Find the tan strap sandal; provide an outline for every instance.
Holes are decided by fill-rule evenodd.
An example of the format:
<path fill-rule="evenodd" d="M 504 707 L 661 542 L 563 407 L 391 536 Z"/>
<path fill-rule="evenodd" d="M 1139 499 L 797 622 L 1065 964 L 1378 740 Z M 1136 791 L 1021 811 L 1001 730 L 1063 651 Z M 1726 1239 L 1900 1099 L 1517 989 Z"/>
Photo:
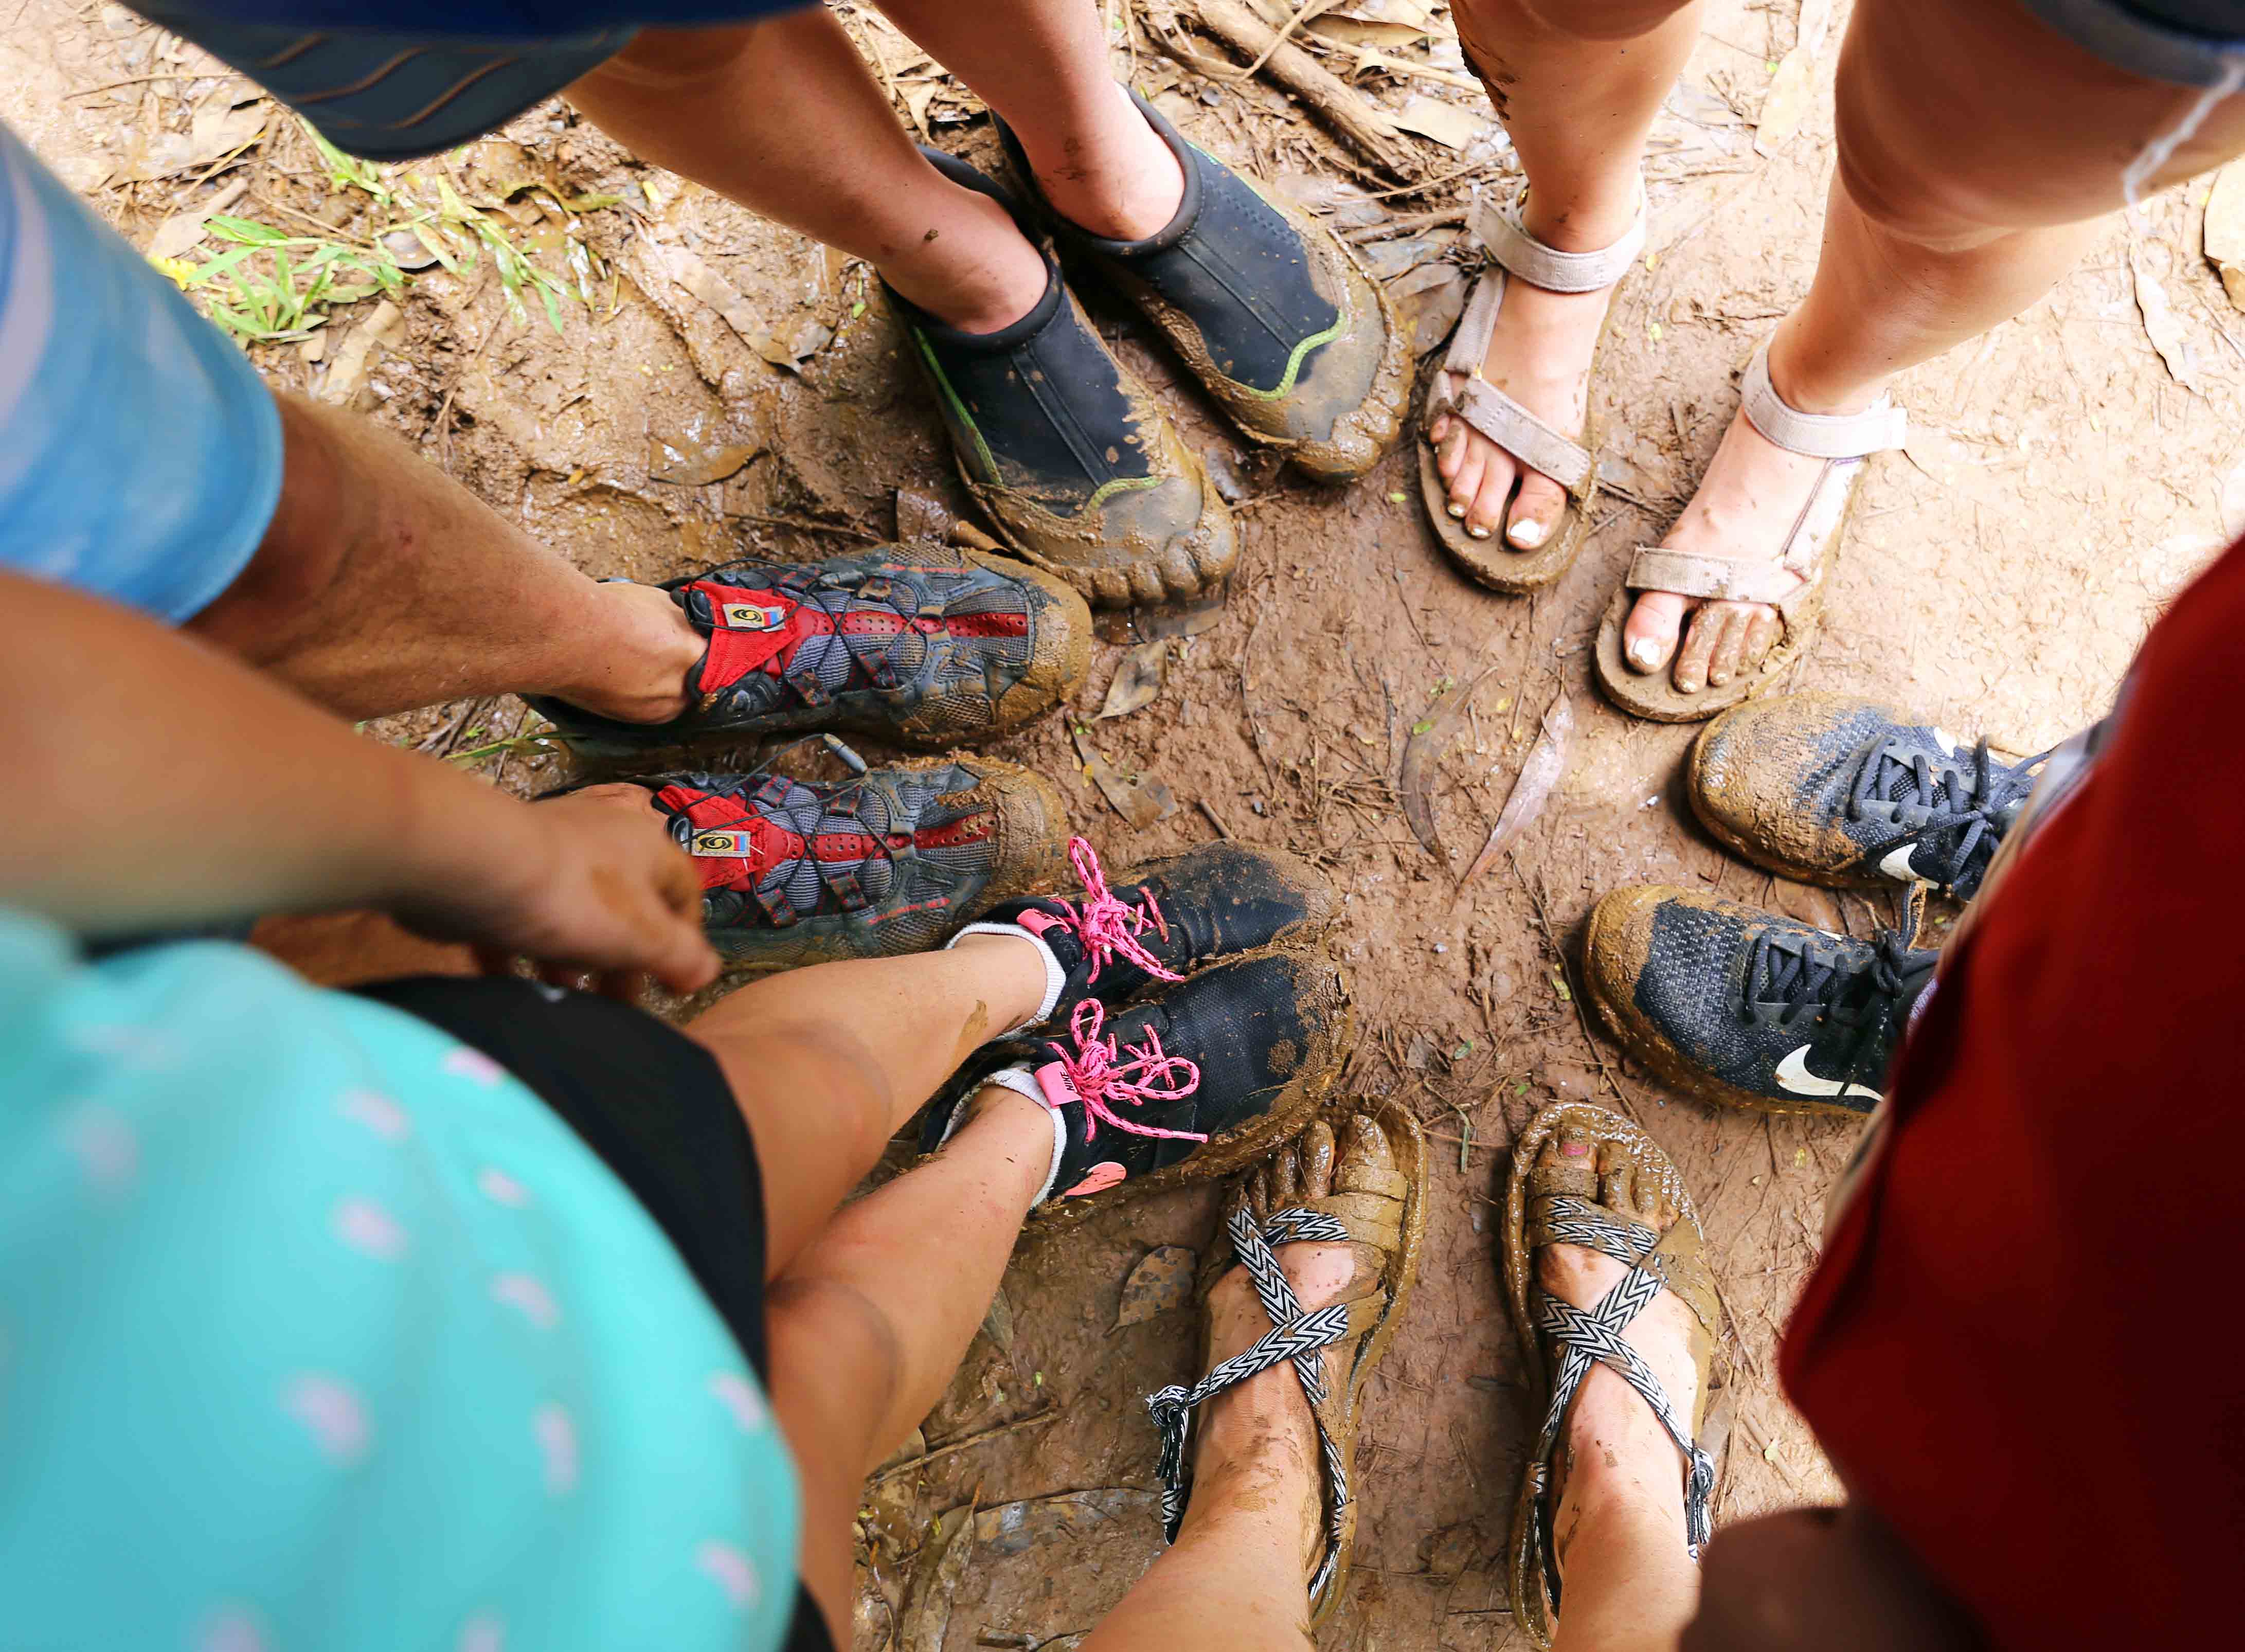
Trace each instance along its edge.
<path fill-rule="evenodd" d="M 1475 581 L 1501 591 L 1520 594 L 1548 585 L 1563 575 L 1579 551 L 1597 486 L 1597 420 L 1593 411 L 1575 437 L 1558 430 L 1480 376 L 1510 275 L 1543 290 L 1565 294 L 1588 293 L 1615 286 L 1631 270 L 1646 237 L 1646 214 L 1641 187 L 1638 213 L 1629 229 L 1612 246 L 1591 253 L 1567 253 L 1546 245 L 1523 230 L 1518 201 L 1502 209 L 1477 200 L 1469 213 L 1469 227 L 1488 254 L 1489 267 L 1476 281 L 1444 358 L 1429 377 L 1422 400 L 1422 436 L 1443 415 L 1454 416 L 1523 464 L 1557 481 L 1569 496 L 1568 506 L 1543 543 L 1532 550 L 1513 550 L 1500 531 L 1477 539 L 1448 512 L 1448 495 L 1430 439 L 1420 444 L 1421 493 L 1429 521 L 1450 554 Z M 1613 313 L 1610 301 L 1590 370 L 1595 382 Z"/>
<path fill-rule="evenodd" d="M 1763 691 L 1813 639 L 1820 620 L 1824 583 L 1835 561 L 1867 457 L 1902 446 L 1907 437 L 1907 414 L 1887 396 L 1862 412 L 1848 415 L 1806 414 L 1783 403 L 1770 381 L 1766 340 L 1749 362 L 1741 388 L 1741 413 L 1764 438 L 1789 451 L 1826 461 L 1775 561 L 1719 557 L 1653 546 L 1638 546 L 1626 578 L 1600 626 L 1596 667 L 1605 692 L 1623 708 L 1653 721 L 1680 722 L 1700 721 Z M 1699 599 L 1767 604 L 1776 610 L 1781 628 L 1780 640 L 1755 671 L 1742 673 L 1727 684 L 1688 695 L 1675 688 L 1670 669 L 1639 674 L 1624 659 L 1623 632 L 1638 592 L 1654 591 Z"/>
<path fill-rule="evenodd" d="M 1559 1606 L 1560 1581 L 1552 1532 L 1551 1461 L 1563 1437 L 1568 1409 L 1593 1364 L 1604 1364 L 1621 1376 L 1652 1410 L 1683 1456 L 1687 1552 L 1697 1561 L 1710 1534 L 1716 1469 L 1697 1437 L 1705 1420 L 1721 1316 L 1699 1217 L 1673 1163 L 1652 1139 L 1629 1120 L 1585 1102 L 1563 1102 L 1547 1107 L 1532 1121 L 1514 1146 L 1506 1195 L 1502 1265 L 1513 1322 L 1541 1417 L 1516 1505 L 1510 1553 L 1513 1614 L 1537 1647 L 1549 1647 Z M 1695 1317 L 1689 1349 L 1701 1378 L 1688 1427 L 1661 1384 L 1622 1333 L 1664 1289 L 1685 1302 Z M 1535 1253 L 1555 1242 L 1599 1250 L 1631 1269 L 1590 1308 L 1579 1308 L 1549 1294 L 1536 1280 Z M 1615 1209 L 1599 1202 L 1600 1163 L 1611 1173 L 1616 1154 L 1627 1161 L 1635 1187 L 1654 1188 L 1678 1215 L 1665 1233 L 1648 1224 L 1643 1212 Z M 1545 1146 L 1562 1135 L 1590 1147 L 1578 1163 L 1540 1164 Z"/>
<path fill-rule="evenodd" d="M 1147 1405 L 1163 1437 L 1159 1466 L 1165 1538 L 1175 1540 L 1192 1485 L 1187 1443 L 1190 1414 L 1209 1398 L 1283 1362 L 1291 1363 L 1311 1407 L 1318 1437 L 1324 1515 L 1320 1547 L 1309 1582 L 1314 1628 L 1338 1603 L 1358 1518 L 1351 1479 L 1359 1403 L 1363 1389 L 1387 1348 L 1413 1289 L 1423 1237 L 1429 1165 L 1422 1130 L 1410 1112 L 1392 1100 L 1365 1099 L 1330 1103 L 1304 1133 L 1234 1185 L 1223 1237 L 1202 1274 L 1203 1293 L 1234 1263 L 1245 1269 L 1272 1328 L 1244 1351 L 1216 1365 L 1191 1387 L 1174 1384 L 1148 1397 Z M 1278 1245 L 1307 1242 L 1351 1245 L 1357 1263 L 1351 1282 L 1333 1300 L 1305 1310 L 1274 1254 Z M 1319 1196 L 1293 1197 L 1302 1182 L 1291 1161 L 1322 1151 L 1331 1154 L 1332 1192 Z M 1326 1378 L 1329 1349 L 1345 1376 L 1337 1385 Z"/>

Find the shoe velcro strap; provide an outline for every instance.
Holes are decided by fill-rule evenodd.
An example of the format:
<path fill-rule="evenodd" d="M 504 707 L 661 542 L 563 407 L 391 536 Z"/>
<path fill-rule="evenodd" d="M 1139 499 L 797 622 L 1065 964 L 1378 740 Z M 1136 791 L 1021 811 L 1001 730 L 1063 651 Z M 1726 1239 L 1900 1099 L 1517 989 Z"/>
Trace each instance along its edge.
<path fill-rule="evenodd" d="M 1485 200 L 1477 200 L 1468 213 L 1468 227 L 1499 266 L 1538 288 L 1565 295 L 1594 292 L 1614 285 L 1627 273 L 1646 239 L 1646 217 L 1641 189 L 1638 209 L 1629 228 L 1609 247 L 1576 254 L 1552 247 L 1528 234 L 1521 225 L 1517 201 L 1501 208 Z"/>
<path fill-rule="evenodd" d="M 1800 587 L 1794 571 L 1781 562 L 1735 559 L 1679 552 L 1656 546 L 1639 546 L 1635 552 L 1624 585 L 1631 590 L 1656 592 L 1701 599 L 1776 604 Z"/>
<path fill-rule="evenodd" d="M 1550 477 L 1578 500 L 1587 495 L 1594 468 L 1594 457 L 1578 443 L 1554 428 L 1482 378 L 1469 378 L 1453 399 L 1449 409 L 1475 430 L 1532 470 Z"/>
<path fill-rule="evenodd" d="M 1806 456 L 1834 459 L 1855 458 L 1904 446 L 1908 432 L 1907 414 L 1887 396 L 1866 410 L 1844 416 L 1804 413 L 1787 405 L 1774 389 L 1767 368 L 1767 341 L 1754 351 L 1741 384 L 1742 410 L 1758 432 L 1777 446 Z"/>

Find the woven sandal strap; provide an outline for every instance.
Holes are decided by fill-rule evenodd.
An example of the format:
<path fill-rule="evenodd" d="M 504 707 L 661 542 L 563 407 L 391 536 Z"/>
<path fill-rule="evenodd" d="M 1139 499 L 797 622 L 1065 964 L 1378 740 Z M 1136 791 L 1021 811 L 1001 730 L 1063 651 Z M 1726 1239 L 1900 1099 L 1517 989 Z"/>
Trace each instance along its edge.
<path fill-rule="evenodd" d="M 1664 1288 L 1658 1276 L 1641 1267 L 1632 1269 L 1590 1310 L 1582 1310 L 1537 1289 L 1538 1330 L 1557 1345 L 1560 1355 L 1553 1363 L 1551 1395 L 1530 1463 L 1531 1492 L 1537 1510 L 1534 1528 L 1539 1534 L 1549 1527 L 1549 1463 L 1559 1443 L 1568 1407 L 1593 1364 L 1604 1364 L 1621 1376 L 1647 1404 L 1685 1458 L 1687 1468 L 1685 1498 L 1687 1552 L 1696 1561 L 1710 1535 L 1714 1473 L 1712 1459 L 1697 1445 L 1663 1385 L 1623 1336 L 1627 1326 Z M 1546 1582 L 1555 1602 L 1559 1597 L 1556 1561 L 1547 1549 L 1541 1553 Z"/>
<path fill-rule="evenodd" d="M 1553 1243 L 1568 1243 L 1591 1249 L 1631 1267 L 1642 1263 L 1661 1242 L 1658 1230 L 1643 1224 L 1616 1220 L 1604 1207 L 1570 1195 L 1555 1195 L 1538 1200 L 1529 1216 L 1528 1240 L 1532 1249 Z"/>
<path fill-rule="evenodd" d="M 1640 185 L 1638 210 L 1628 229 L 1608 247 L 1577 254 L 1554 248 L 1533 237 L 1521 225 L 1519 197 L 1500 207 L 1486 200 L 1476 200 L 1468 213 L 1468 226 L 1496 264 L 1535 287 L 1557 293 L 1574 294 L 1595 291 L 1614 285 L 1629 269 L 1645 241 L 1647 220 L 1644 193 Z"/>
<path fill-rule="evenodd" d="M 1174 1541 L 1190 1495 L 1190 1479 L 1184 1451 L 1190 1414 L 1210 1398 L 1284 1361 L 1291 1361 L 1312 1409 L 1324 1473 L 1326 1508 L 1325 1552 L 1309 1588 L 1313 1599 L 1326 1587 L 1340 1560 L 1351 1496 L 1345 1459 L 1325 1419 L 1328 1391 L 1322 1369 L 1324 1349 L 1347 1337 L 1355 1316 L 1351 1303 L 1333 1303 L 1304 1312 L 1272 1250 L 1277 1244 L 1302 1242 L 1347 1243 L 1353 1236 L 1341 1221 L 1298 1206 L 1277 1212 L 1259 1226 L 1245 1209 L 1235 1209 L 1226 1227 L 1237 1260 L 1246 1274 L 1273 1327 L 1247 1350 L 1217 1365 L 1190 1387 L 1173 1385 L 1148 1397 L 1147 1405 L 1161 1434 L 1160 1480 L 1165 1535 Z"/>
<path fill-rule="evenodd" d="M 1480 434 L 1531 469 L 1550 477 L 1578 500 L 1586 494 L 1592 477 L 1595 457 L 1577 442 L 1551 426 L 1509 396 L 1478 376 L 1468 378 L 1461 390 L 1449 399 L 1444 410 L 1454 412 Z"/>
<path fill-rule="evenodd" d="M 1903 446 L 1908 434 L 1907 413 L 1886 396 L 1869 410 L 1849 415 L 1819 415 L 1802 412 L 1785 403 L 1774 389 L 1767 369 L 1767 340 L 1754 351 L 1742 383 L 1742 410 L 1757 431 L 1776 445 L 1799 454 L 1830 459 L 1856 458 Z"/>

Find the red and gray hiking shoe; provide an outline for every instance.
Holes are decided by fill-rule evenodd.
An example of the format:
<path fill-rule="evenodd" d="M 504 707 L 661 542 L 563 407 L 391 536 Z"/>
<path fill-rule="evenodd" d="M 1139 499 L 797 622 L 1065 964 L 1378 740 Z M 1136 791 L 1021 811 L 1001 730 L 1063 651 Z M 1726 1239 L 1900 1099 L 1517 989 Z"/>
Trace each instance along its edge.
<path fill-rule="evenodd" d="M 1080 999 L 1064 1028 L 1049 1037 L 1008 1035 L 982 1047 L 929 1110 L 922 1142 L 931 1150 L 947 1139 L 975 1092 L 987 1084 L 1002 1085 L 1047 1107 L 1052 1117 L 1055 1146 L 1051 1168 L 1036 1205 L 1046 1222 L 1070 1220 L 1109 1192 L 1142 1193 L 1227 1173 L 1259 1158 L 1300 1130 L 1340 1074 L 1353 1035 L 1346 977 L 1324 950 L 1278 948 L 1216 965 L 1143 1003 L 1110 1013 L 1096 998 Z"/>
<path fill-rule="evenodd" d="M 752 737 L 789 731 L 852 729 L 909 744 L 941 745 L 1018 728 L 1072 694 L 1088 668 L 1091 633 L 1089 608 L 1061 579 L 1019 562 L 933 545 L 893 546 L 804 565 L 735 562 L 665 586 L 709 647 L 685 684 L 694 703 L 682 716 L 656 726 L 611 721 L 544 696 L 529 701 L 569 743 L 588 753 L 617 755 L 712 737 Z"/>
<path fill-rule="evenodd" d="M 802 782 L 770 775 L 675 774 L 643 780 L 702 877 L 705 927 L 721 953 L 760 967 L 779 969 L 841 958 L 877 957 L 927 950 L 993 904 L 1051 884 L 1062 875 L 1064 803 L 1051 784 L 1027 769 L 989 759 L 953 757 L 878 768 L 840 783 Z"/>
<path fill-rule="evenodd" d="M 1308 941 L 1330 926 L 1338 909 L 1329 882 L 1310 863 L 1291 854 L 1229 842 L 1211 843 L 1131 868 L 1111 890 L 1089 843 L 1073 836 L 1067 850 L 1082 885 L 1074 895 L 1028 897 L 1000 904 L 953 939 L 973 933 L 1025 935 L 1038 943 L 1046 958 L 1048 990 L 1033 1026 L 1049 1020 L 1066 1022 L 1087 999 L 1119 1005 L 1154 984 L 1179 981 L 1210 962 L 1286 940 Z"/>

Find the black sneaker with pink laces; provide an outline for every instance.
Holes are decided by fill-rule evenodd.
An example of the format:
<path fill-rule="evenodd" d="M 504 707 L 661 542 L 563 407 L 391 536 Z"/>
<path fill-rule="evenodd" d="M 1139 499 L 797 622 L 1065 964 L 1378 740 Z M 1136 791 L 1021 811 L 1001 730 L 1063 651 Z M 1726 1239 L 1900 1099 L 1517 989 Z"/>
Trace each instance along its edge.
<path fill-rule="evenodd" d="M 1228 1173 L 1258 1159 L 1299 1131 L 1337 1080 L 1350 1048 L 1353 1026 L 1346 978 L 1324 947 L 1280 947 L 1225 961 L 1113 1013 L 1094 995 L 1079 999 L 1064 1026 L 1044 1035 L 1012 1033 L 980 1049 L 930 1108 L 922 1140 L 929 1151 L 946 1141 L 980 1089 L 992 1085 L 1013 1091 L 1048 1110 L 1053 1130 L 1052 1160 L 1034 1212 L 1047 1223 L 1072 1220 L 1102 1194 L 1134 1195 Z"/>
<path fill-rule="evenodd" d="M 1068 1023 L 1080 1005 L 1095 1000 L 1110 1007 L 1124 1004 L 1152 985 L 1178 982 L 1211 962 L 1286 941 L 1310 942 L 1331 926 L 1339 908 L 1330 884 L 1312 863 L 1290 853 L 1224 841 L 1144 863 L 1126 870 L 1111 888 L 1089 842 L 1071 837 L 1067 849 L 1082 886 L 1074 896 L 1019 898 L 999 904 L 952 941 L 976 933 L 1027 936 L 1044 952 L 1048 987 L 1038 1012 L 1027 1026 Z"/>

